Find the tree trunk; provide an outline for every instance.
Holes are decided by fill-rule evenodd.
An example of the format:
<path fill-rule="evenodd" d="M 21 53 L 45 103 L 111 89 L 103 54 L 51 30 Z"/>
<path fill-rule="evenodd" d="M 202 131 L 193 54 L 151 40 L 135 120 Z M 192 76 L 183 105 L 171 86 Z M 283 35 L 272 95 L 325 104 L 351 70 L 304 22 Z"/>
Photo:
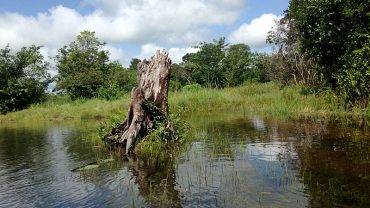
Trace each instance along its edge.
<path fill-rule="evenodd" d="M 168 92 L 170 77 L 171 65 L 171 61 L 165 51 L 159 51 L 152 57 L 150 61 L 144 60 L 137 65 L 137 77 L 139 86 L 133 89 L 131 93 L 131 104 L 126 119 L 117 127 L 112 129 L 111 132 L 104 136 L 103 140 L 111 145 L 125 148 L 126 154 L 134 153 L 135 146 L 138 139 L 142 138 L 148 134 L 150 130 L 156 128 L 158 118 L 167 118 L 168 112 Z M 166 126 L 170 127 L 169 122 Z"/>

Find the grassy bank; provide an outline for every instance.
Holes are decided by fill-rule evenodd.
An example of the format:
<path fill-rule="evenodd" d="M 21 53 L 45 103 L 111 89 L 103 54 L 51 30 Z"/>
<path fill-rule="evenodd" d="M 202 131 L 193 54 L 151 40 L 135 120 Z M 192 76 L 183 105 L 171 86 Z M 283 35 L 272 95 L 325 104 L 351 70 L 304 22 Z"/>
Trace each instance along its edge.
<path fill-rule="evenodd" d="M 170 111 L 174 113 L 179 113 L 185 116 L 195 113 L 198 115 L 207 115 L 215 113 L 235 111 L 247 114 L 257 114 L 262 116 L 280 118 L 296 118 L 307 117 L 334 118 L 348 117 L 365 119 L 370 117 L 370 110 L 353 109 L 352 111 L 347 111 L 333 93 L 326 92 L 314 95 L 301 95 L 301 87 L 297 86 L 286 87 L 282 88 L 279 84 L 273 83 L 250 83 L 243 86 L 232 88 L 226 88 L 221 90 L 215 89 L 199 89 L 190 91 L 170 92 L 169 99 Z M 128 94 L 119 99 L 114 101 L 108 101 L 95 99 L 87 100 L 76 100 L 72 101 L 66 97 L 52 98 L 43 104 L 33 105 L 28 109 L 3 115 L 0 115 L 0 122 L 22 121 L 26 122 L 31 121 L 43 120 L 102 119 L 114 114 L 122 114 L 126 113 L 130 100 Z"/>

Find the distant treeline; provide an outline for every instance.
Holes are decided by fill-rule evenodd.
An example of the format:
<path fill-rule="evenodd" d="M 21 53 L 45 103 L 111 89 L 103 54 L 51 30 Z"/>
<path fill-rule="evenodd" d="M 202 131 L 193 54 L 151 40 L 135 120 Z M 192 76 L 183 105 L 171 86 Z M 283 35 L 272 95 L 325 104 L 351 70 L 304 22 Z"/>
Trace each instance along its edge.
<path fill-rule="evenodd" d="M 198 52 L 186 54 L 181 63 L 172 65 L 171 83 L 170 90 L 180 90 L 185 86 L 216 88 L 232 87 L 240 85 L 247 81 L 263 82 L 277 81 L 285 85 L 304 85 L 303 93 L 317 93 L 328 90 L 334 91 L 343 99 L 341 104 L 350 109 L 354 107 L 366 108 L 369 104 L 370 84 L 370 2 L 361 0 L 338 0 L 334 1 L 320 0 L 291 0 L 288 8 L 284 13 L 283 18 L 276 22 L 276 29 L 268 33 L 267 42 L 275 46 L 272 54 L 255 53 L 251 51 L 249 46 L 244 44 L 229 45 L 223 37 L 211 42 L 203 42 L 196 46 Z M 31 104 L 41 102 L 46 98 L 46 90 L 49 83 L 56 82 L 56 92 L 69 95 L 72 99 L 81 98 L 92 98 L 115 99 L 131 90 L 136 84 L 136 66 L 141 60 L 136 58 L 132 59 L 129 68 L 125 68 L 117 62 L 109 59 L 109 52 L 104 49 L 104 43 L 95 37 L 95 33 L 90 31 L 83 31 L 77 36 L 76 40 L 58 50 L 58 54 L 55 58 L 58 76 L 51 78 L 47 71 L 49 65 L 41 54 L 37 46 L 25 47 L 16 53 L 11 53 L 9 45 L 0 50 L 0 112 L 4 113 L 25 108 Z"/>

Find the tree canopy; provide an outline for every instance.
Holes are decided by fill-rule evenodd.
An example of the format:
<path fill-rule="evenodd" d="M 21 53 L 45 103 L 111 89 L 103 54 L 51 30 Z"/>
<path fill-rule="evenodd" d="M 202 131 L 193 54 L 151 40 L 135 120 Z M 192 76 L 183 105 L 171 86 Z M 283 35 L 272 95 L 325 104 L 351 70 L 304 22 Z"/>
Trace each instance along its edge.
<path fill-rule="evenodd" d="M 229 45 L 225 41 L 223 37 L 210 43 L 204 42 L 198 45 L 199 52 L 186 54 L 183 58 L 183 63 L 174 66 L 175 78 L 180 79 L 182 84 L 187 83 L 197 83 L 203 86 L 208 87 L 219 88 L 235 86 L 242 84 L 244 81 L 252 79 L 263 80 L 260 76 L 265 76 L 256 71 L 254 66 L 258 66 L 252 62 L 258 59 L 252 58 L 253 56 L 248 45 L 242 44 Z"/>
<path fill-rule="evenodd" d="M 112 96 L 114 96 L 122 90 L 127 91 L 128 85 L 131 86 L 136 82 L 132 79 L 132 75 L 117 62 L 109 60 L 109 52 L 103 48 L 105 43 L 100 41 L 95 35 L 95 32 L 83 31 L 76 38 L 76 40 L 71 42 L 70 44 L 59 49 L 58 54 L 56 57 L 57 67 L 59 73 L 57 79 L 57 88 L 65 90 L 72 98 L 90 98 L 101 95 L 105 98 Z M 128 83 L 122 83 L 126 81 Z"/>
<path fill-rule="evenodd" d="M 40 102 L 45 98 L 47 86 L 50 81 L 50 76 L 46 71 L 49 65 L 44 59 L 39 50 L 39 46 L 24 47 L 19 51 L 12 55 L 10 47 L 7 45 L 4 49 L 0 49 L 0 113 L 6 113 L 12 111 L 23 109 L 31 104 Z"/>
<path fill-rule="evenodd" d="M 280 80 L 284 82 L 288 82 L 292 79 L 296 83 L 329 87 L 339 93 L 340 97 L 344 98 L 350 108 L 356 104 L 364 108 L 367 106 L 370 100 L 370 51 L 369 47 L 370 39 L 370 2 L 359 0 L 290 0 L 289 6 L 285 13 L 284 17 L 278 22 L 276 30 L 270 32 L 267 41 L 278 46 L 277 52 L 273 53 L 270 59 L 271 66 L 270 67 L 274 79 Z"/>
<path fill-rule="evenodd" d="M 296 26 L 300 32 L 301 38 L 301 45 L 302 51 L 310 57 L 315 58 L 320 64 L 324 66 L 324 75 L 333 87 L 337 87 L 337 82 L 336 77 L 340 72 L 345 64 L 348 64 L 348 56 L 354 51 L 363 48 L 364 44 L 369 40 L 370 28 L 369 24 L 370 18 L 370 2 L 361 0 L 337 0 L 333 1 L 321 0 L 291 0 L 289 8 L 289 15 L 295 18 Z"/>

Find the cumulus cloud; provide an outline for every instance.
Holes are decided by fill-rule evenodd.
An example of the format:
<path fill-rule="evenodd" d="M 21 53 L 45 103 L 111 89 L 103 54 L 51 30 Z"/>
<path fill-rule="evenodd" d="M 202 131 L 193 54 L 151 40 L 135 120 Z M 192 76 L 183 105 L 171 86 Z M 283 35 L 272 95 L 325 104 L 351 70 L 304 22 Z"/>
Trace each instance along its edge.
<path fill-rule="evenodd" d="M 25 16 L 15 13 L 0 13 L 0 47 L 9 44 L 13 48 L 18 49 L 23 46 L 28 46 L 33 44 L 38 45 L 43 45 L 49 47 L 59 47 L 71 40 L 78 34 L 81 28 L 79 24 L 83 18 L 80 14 L 73 10 L 62 6 L 58 6 L 49 10 L 47 13 L 40 13 L 35 16 Z"/>
<path fill-rule="evenodd" d="M 103 16 L 111 17 L 115 18 L 120 17 L 125 23 L 129 23 L 133 25 L 140 31 L 154 31 L 152 33 L 185 30 L 195 26 L 210 24 L 229 24 L 234 22 L 239 16 L 244 7 L 245 2 L 241 0 L 174 0 L 170 1 L 166 0 L 128 0 L 124 1 L 120 0 L 85 0 L 85 3 L 93 5 L 101 11 Z M 125 25 L 120 26 L 125 28 Z"/>
<path fill-rule="evenodd" d="M 185 54 L 190 53 L 195 53 L 200 49 L 196 48 L 189 47 L 185 48 L 166 48 L 159 46 L 155 44 L 149 43 L 150 44 L 145 44 L 141 46 L 141 50 L 140 54 L 136 56 L 137 58 L 141 59 L 145 59 L 149 60 L 155 53 L 157 50 L 161 50 L 163 49 L 167 50 L 172 61 L 172 63 L 178 63 L 182 62 L 182 58 Z"/>
<path fill-rule="evenodd" d="M 83 30 L 95 31 L 98 38 L 108 43 L 106 49 L 110 51 L 110 55 L 113 60 L 119 60 L 122 64 L 127 65 L 131 57 L 120 48 L 114 47 L 118 42 L 121 46 L 126 43 L 142 45 L 139 57 L 150 58 L 156 49 L 163 48 L 155 44 L 170 46 L 180 46 L 180 48 L 167 48 L 174 63 L 180 62 L 183 55 L 195 50 L 191 48 L 181 48 L 181 46 L 193 45 L 205 40 L 212 34 L 211 27 L 215 25 L 225 25 L 234 23 L 239 17 L 245 7 L 245 0 L 175 0 L 171 1 L 163 0 L 84 0 L 83 5 L 93 8 L 87 13 L 81 13 L 74 9 L 60 5 L 43 12 L 30 16 L 9 12 L 0 12 L 0 49 L 9 44 L 12 49 L 19 50 L 22 46 L 39 45 L 44 47 L 42 52 L 48 61 L 53 62 L 49 57 L 54 57 L 57 53 L 57 49 L 71 42 Z"/>
<path fill-rule="evenodd" d="M 231 33 L 229 37 L 230 42 L 234 44 L 239 43 L 244 43 L 254 48 L 258 49 L 263 48 L 267 46 L 266 41 L 268 31 L 272 30 L 275 24 L 275 21 L 281 18 L 281 16 L 277 16 L 273 14 L 264 14 L 259 17 L 255 19 L 254 19 L 249 23 L 243 24 L 236 30 Z"/>
<path fill-rule="evenodd" d="M 140 54 L 139 54 L 135 57 L 138 58 L 142 60 L 145 59 L 149 60 L 154 54 L 157 50 L 161 50 L 165 48 L 162 47 L 152 43 L 148 43 L 141 46 Z"/>
<path fill-rule="evenodd" d="M 185 54 L 190 53 L 195 53 L 200 50 L 198 48 L 188 47 L 186 48 L 171 48 L 167 51 L 169 51 L 169 55 L 173 63 L 178 63 L 182 62 L 182 58 Z"/>
<path fill-rule="evenodd" d="M 108 45 L 105 46 L 104 49 L 109 51 L 109 55 L 111 60 L 116 61 L 116 60 L 120 62 L 122 64 L 126 66 L 128 66 L 130 61 L 127 54 L 125 52 L 122 48 L 116 47 L 113 46 L 108 44 Z"/>
<path fill-rule="evenodd" d="M 128 0 L 124 1 L 118 0 L 85 0 L 84 4 L 93 6 L 93 11 L 87 14 L 81 14 L 73 9 L 59 5 L 46 12 L 38 14 L 34 16 L 26 16 L 15 13 L 0 13 L 0 46 L 4 46 L 8 43 L 13 47 L 17 48 L 32 44 L 43 45 L 55 48 L 66 44 L 72 40 L 81 30 L 94 30 L 99 38 L 110 43 L 125 42 L 132 42 L 142 44 L 152 42 L 191 44 L 198 42 L 208 34 L 207 26 L 229 24 L 233 23 L 239 16 L 246 3 L 242 0 L 175 0 L 171 1 L 161 0 Z"/>

